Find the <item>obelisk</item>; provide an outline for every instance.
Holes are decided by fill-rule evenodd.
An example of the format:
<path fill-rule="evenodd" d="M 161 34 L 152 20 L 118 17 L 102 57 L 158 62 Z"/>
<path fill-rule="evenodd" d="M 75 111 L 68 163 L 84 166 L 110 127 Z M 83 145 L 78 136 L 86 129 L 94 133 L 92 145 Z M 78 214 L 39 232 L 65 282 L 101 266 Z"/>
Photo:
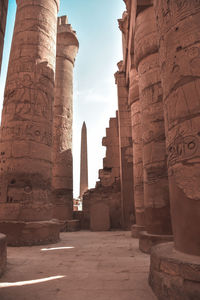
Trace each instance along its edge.
<path fill-rule="evenodd" d="M 68 220 L 72 219 L 73 205 L 73 172 L 72 149 L 72 132 L 73 110 L 73 73 L 75 58 L 78 50 L 79 44 L 76 33 L 68 23 L 67 16 L 58 17 L 57 38 L 56 71 L 55 84 L 55 93 L 53 115 L 53 159 L 52 182 L 54 208 L 54 212 L 53 214 L 54 218 L 61 220 Z"/>
<path fill-rule="evenodd" d="M 81 199 L 84 193 L 88 188 L 88 168 L 87 151 L 87 130 L 85 122 L 83 122 L 81 136 L 81 155 L 80 172 L 80 197 Z"/>
<path fill-rule="evenodd" d="M 4 39 L 6 24 L 7 14 L 8 4 L 8 0 L 1 0 L 0 3 L 0 73 L 1 71 L 1 66 L 3 53 Z"/>
<path fill-rule="evenodd" d="M 59 5 L 59 0 L 17 0 L 17 8 L 15 24 L 7 76 L 4 98 L 0 136 L 0 231 L 7 234 L 9 244 L 16 245 L 30 245 L 51 242 L 55 242 L 58 238 L 51 221 L 53 212 L 51 188 L 52 164 L 52 128 L 55 74 L 56 52 L 57 16 Z"/>

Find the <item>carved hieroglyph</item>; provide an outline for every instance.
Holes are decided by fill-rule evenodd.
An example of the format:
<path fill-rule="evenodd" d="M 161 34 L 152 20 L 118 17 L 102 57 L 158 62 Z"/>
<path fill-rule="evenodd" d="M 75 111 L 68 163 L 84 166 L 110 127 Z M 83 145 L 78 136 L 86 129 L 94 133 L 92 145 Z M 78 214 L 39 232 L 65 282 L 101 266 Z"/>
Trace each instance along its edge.
<path fill-rule="evenodd" d="M 6 83 L 4 98 L 1 129 L 0 136 L 0 219 L 29 221 L 46 220 L 50 219 L 52 215 L 51 194 L 51 185 L 52 163 L 51 157 L 52 147 L 52 110 L 54 95 L 54 82 L 56 50 L 57 15 L 59 0 L 17 0 L 17 9 L 15 25 Z"/>
<path fill-rule="evenodd" d="M 75 31 L 73 31 L 71 25 L 68 23 L 66 15 L 58 18 L 57 46 L 56 63 L 55 95 L 53 114 L 53 161 L 52 182 L 54 205 L 55 203 L 54 212 L 54 217 L 58 219 L 72 219 L 73 193 L 73 172 L 72 149 L 72 133 L 73 111 L 73 71 L 75 59 L 79 45 Z"/>
<path fill-rule="evenodd" d="M 0 3 L 0 73 L 1 71 L 1 67 L 3 51 L 4 42 L 4 38 L 6 25 L 7 14 L 8 4 L 8 0 L 1 0 Z"/>
<path fill-rule="evenodd" d="M 155 6 L 160 42 L 160 61 L 164 100 L 165 127 L 168 158 L 168 168 L 173 229 L 175 237 L 175 246 L 177 249 L 190 254 L 200 255 L 200 244 L 199 240 L 200 232 L 200 170 L 199 166 L 200 160 L 200 29 L 200 0 L 179 0 L 175 1 L 155 0 Z"/>

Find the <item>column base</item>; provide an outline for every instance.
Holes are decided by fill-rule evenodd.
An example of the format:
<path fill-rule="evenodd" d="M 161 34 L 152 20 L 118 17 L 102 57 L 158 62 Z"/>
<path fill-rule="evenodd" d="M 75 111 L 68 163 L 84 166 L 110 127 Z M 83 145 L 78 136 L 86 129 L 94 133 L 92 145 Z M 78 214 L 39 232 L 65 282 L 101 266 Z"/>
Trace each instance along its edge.
<path fill-rule="evenodd" d="M 5 271 L 7 262 L 7 240 L 5 235 L 0 233 L 0 277 L 2 276 Z"/>
<path fill-rule="evenodd" d="M 141 230 L 142 231 L 144 231 L 145 227 L 140 225 L 134 224 L 136 225 L 132 225 L 131 228 L 131 236 L 134 238 L 139 238 Z"/>
<path fill-rule="evenodd" d="M 47 221 L 35 221 L 31 222 L 15 221 L 0 221 L 0 232 L 1 232 L 7 235 L 7 242 L 8 246 L 25 246 L 42 245 L 46 244 L 55 243 L 59 241 L 60 224 L 57 220 L 51 220 Z"/>
<path fill-rule="evenodd" d="M 200 299 L 200 256 L 195 256 L 182 253 L 174 249 L 174 242 L 158 245 L 152 248 L 149 279 L 149 283 L 153 291 L 158 298 L 158 300 L 191 300 L 195 300 Z"/>
<path fill-rule="evenodd" d="M 156 245 L 159 244 L 173 241 L 173 235 L 162 235 L 150 234 L 145 231 L 141 231 L 143 232 L 140 232 L 139 241 L 139 249 L 143 252 L 149 254 L 151 253 L 151 248 Z"/>

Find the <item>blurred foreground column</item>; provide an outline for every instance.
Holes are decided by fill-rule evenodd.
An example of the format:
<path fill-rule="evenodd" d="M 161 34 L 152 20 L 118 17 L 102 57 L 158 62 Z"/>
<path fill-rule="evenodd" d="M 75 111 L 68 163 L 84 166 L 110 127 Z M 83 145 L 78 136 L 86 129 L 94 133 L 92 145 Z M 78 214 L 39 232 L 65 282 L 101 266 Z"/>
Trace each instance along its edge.
<path fill-rule="evenodd" d="M 171 207 L 172 223 L 175 243 L 170 243 L 157 246 L 152 250 L 151 259 L 150 284 L 159 299 L 200 299 L 200 184 L 200 145 L 200 33 L 200 1 L 196 0 L 174 1 L 158 0 L 154 2 L 160 41 L 160 61 L 164 101 L 165 124 L 166 138 L 168 157 L 168 169 Z"/>

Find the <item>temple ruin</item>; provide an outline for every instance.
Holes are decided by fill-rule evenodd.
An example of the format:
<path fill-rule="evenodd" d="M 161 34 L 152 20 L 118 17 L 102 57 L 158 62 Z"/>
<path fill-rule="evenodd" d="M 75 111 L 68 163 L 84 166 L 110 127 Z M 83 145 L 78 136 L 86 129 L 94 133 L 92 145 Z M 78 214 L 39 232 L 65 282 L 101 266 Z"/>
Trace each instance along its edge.
<path fill-rule="evenodd" d="M 199 165 L 200 109 L 199 99 L 200 87 L 200 0 L 125 0 L 126 10 L 118 21 L 122 37 L 123 56 L 117 67 L 113 80 L 116 84 L 118 108 L 115 117 L 111 118 L 101 145 L 107 148 L 102 167 L 99 171 L 99 178 L 94 188 L 88 189 L 87 144 L 87 131 L 85 121 L 82 128 L 80 193 L 83 203 L 83 211 L 72 212 L 73 196 L 72 122 L 73 118 L 73 68 L 79 44 L 76 34 L 65 16 L 57 18 L 59 7 L 59 0 L 17 0 L 17 12 L 4 96 L 0 137 L 0 233 L 0 276 L 5 271 L 6 261 L 6 234 L 8 244 L 14 246 L 44 244 L 58 241 L 62 224 L 68 222 L 69 231 L 86 229 L 94 232 L 116 230 L 129 231 L 130 240 L 139 239 L 139 250 L 150 255 L 149 283 L 158 300 L 200 300 L 200 189 L 199 185 L 200 173 Z M 1 62 L 8 1 L 1 1 L 0 10 L 0 66 Z"/>

